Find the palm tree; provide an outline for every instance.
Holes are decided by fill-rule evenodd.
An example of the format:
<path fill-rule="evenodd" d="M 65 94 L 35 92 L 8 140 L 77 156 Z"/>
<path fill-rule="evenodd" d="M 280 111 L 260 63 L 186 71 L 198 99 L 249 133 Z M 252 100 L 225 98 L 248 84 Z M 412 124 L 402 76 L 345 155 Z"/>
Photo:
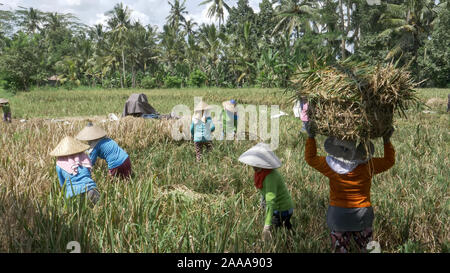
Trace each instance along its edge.
<path fill-rule="evenodd" d="M 124 50 L 126 45 L 128 30 L 131 25 L 131 10 L 126 6 L 124 8 L 122 3 L 120 3 L 115 5 L 113 9 L 107 12 L 106 14 L 109 18 L 107 22 L 108 25 L 112 31 L 113 38 L 114 42 L 114 47 L 119 48 L 121 52 L 122 65 L 123 75 L 121 78 L 121 87 L 123 88 L 126 77 L 125 66 L 125 59 Z"/>
<path fill-rule="evenodd" d="M 161 52 L 160 61 L 167 65 L 167 71 L 170 71 L 172 73 L 176 73 L 175 68 L 183 62 L 184 56 L 185 42 L 183 37 L 178 34 L 178 30 L 174 26 L 170 25 L 163 25 L 163 31 L 160 35 L 160 44 Z"/>
<path fill-rule="evenodd" d="M 174 0 L 174 1 L 173 5 L 170 1 L 168 2 L 171 7 L 169 14 L 166 18 L 169 24 L 178 32 L 180 24 L 181 23 L 186 23 L 186 20 L 183 14 L 187 14 L 187 12 L 185 6 L 185 0 L 180 4 L 180 0 Z"/>
<path fill-rule="evenodd" d="M 195 36 L 195 32 L 194 28 L 199 25 L 198 24 L 192 20 L 187 20 L 184 25 L 184 30 L 186 35 L 191 36 Z"/>
<path fill-rule="evenodd" d="M 229 13 L 230 9 L 230 8 L 228 4 L 223 0 L 206 0 L 199 4 L 200 5 L 211 4 L 208 10 L 207 16 L 211 19 L 214 15 L 219 21 L 219 27 L 222 25 L 220 24 L 224 22 L 224 7 Z"/>
<path fill-rule="evenodd" d="M 220 57 L 222 53 L 221 49 L 223 48 L 222 40 L 224 39 L 224 34 L 219 32 L 214 24 L 207 25 L 203 23 L 199 31 L 199 43 L 202 50 L 205 56 L 207 64 L 207 69 L 206 69 L 210 79 L 214 78 L 217 86 L 219 84 L 218 71 L 217 67 L 220 62 Z"/>
<path fill-rule="evenodd" d="M 36 33 L 36 32 L 41 30 L 41 25 L 43 17 L 43 13 L 37 9 L 31 8 L 28 9 L 24 7 L 19 6 L 20 10 L 17 10 L 16 13 L 19 20 L 19 26 L 20 26 L 25 29 L 26 33 Z"/>
<path fill-rule="evenodd" d="M 279 19 L 278 23 L 273 30 L 272 35 L 280 30 L 284 29 L 287 33 L 296 35 L 296 39 L 300 37 L 300 32 L 313 31 L 317 31 L 317 24 L 314 20 L 319 17 L 317 8 L 314 3 L 308 0 L 289 0 L 287 4 L 283 5 L 277 6 L 277 14 Z"/>
<path fill-rule="evenodd" d="M 386 13 L 382 14 L 378 22 L 387 28 L 377 36 L 382 37 L 391 37 L 393 42 L 395 41 L 385 59 L 390 59 L 401 53 L 409 51 L 415 57 L 418 50 L 430 30 L 435 14 L 433 11 L 434 4 L 434 0 L 409 0 L 402 4 L 386 4 L 387 6 Z"/>
<path fill-rule="evenodd" d="M 13 20 L 14 16 L 12 12 L 4 10 L 0 10 L 0 37 L 5 34 L 10 32 L 12 30 Z M 2 40 L 1 40 L 0 43 L 4 41 Z M 3 4 L 0 3 L 2 6 Z"/>
<path fill-rule="evenodd" d="M 69 13 L 65 14 L 55 12 L 53 13 L 46 13 L 43 18 L 45 21 L 44 25 L 45 29 L 52 31 L 56 31 L 60 28 L 66 28 L 78 25 L 79 24 L 78 19 L 78 18 L 74 16 L 75 15 Z"/>

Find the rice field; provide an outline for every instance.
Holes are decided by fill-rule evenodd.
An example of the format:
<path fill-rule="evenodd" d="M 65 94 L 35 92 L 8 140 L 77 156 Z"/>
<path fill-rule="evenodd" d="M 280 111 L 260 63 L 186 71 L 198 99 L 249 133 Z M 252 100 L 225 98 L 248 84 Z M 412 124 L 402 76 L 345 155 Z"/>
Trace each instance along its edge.
<path fill-rule="evenodd" d="M 326 225 L 326 216 L 329 194 L 328 180 L 304 162 L 304 145 L 307 134 L 300 134 L 301 122 L 293 117 L 291 96 L 278 89 L 195 89 L 121 90 L 82 89 L 72 90 L 36 90 L 11 96 L 0 91 L 0 97 L 9 97 L 13 119 L 13 124 L 0 123 L 0 252 L 65 252 L 69 241 L 79 241 L 82 252 L 142 252 L 161 253 L 184 252 L 305 252 L 322 253 L 330 252 L 329 232 Z M 450 117 L 446 110 L 448 89 L 418 89 L 418 97 L 427 104 L 407 110 L 407 119 L 395 116 L 396 130 L 392 138 L 396 153 L 396 165 L 388 171 L 375 177 L 372 182 L 371 199 L 375 212 L 374 239 L 380 243 L 383 252 L 450 252 L 449 220 L 450 204 L 449 191 Z M 146 94 L 151 105 L 161 113 L 169 113 L 176 104 L 184 104 L 193 109 L 193 96 L 201 96 L 206 103 L 221 105 L 222 101 L 233 98 L 243 104 L 267 105 L 276 104 L 289 115 L 280 117 L 280 143 L 276 153 L 283 163 L 280 171 L 284 176 L 295 205 L 293 218 L 294 234 L 277 233 L 272 243 L 264 244 L 261 239 L 264 217 L 259 194 L 253 185 L 253 170 L 238 162 L 239 155 L 255 144 L 254 140 L 236 141 L 213 141 L 214 149 L 197 165 L 192 141 L 174 141 L 167 129 L 171 122 L 127 117 L 117 122 L 101 122 L 110 112 L 120 116 L 124 104 L 129 95 L 137 92 Z M 87 118 L 96 121 L 130 156 L 135 174 L 131 181 L 125 182 L 108 179 L 106 163 L 100 159 L 93 170 L 93 177 L 101 194 L 101 201 L 92 210 L 77 198 L 69 200 L 63 199 L 55 169 L 55 159 L 47 155 L 65 135 L 75 135 L 85 126 Z M 376 156 L 382 156 L 382 140 L 375 140 Z M 317 136 L 319 154 L 325 155 L 322 145 L 325 137 Z"/>

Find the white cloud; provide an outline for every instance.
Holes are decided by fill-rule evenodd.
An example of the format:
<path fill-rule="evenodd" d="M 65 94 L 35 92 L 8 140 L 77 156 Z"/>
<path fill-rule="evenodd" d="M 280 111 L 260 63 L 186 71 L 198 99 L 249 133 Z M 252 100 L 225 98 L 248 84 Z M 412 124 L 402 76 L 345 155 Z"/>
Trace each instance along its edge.
<path fill-rule="evenodd" d="M 59 5 L 63 5 L 67 4 L 69 6 L 78 6 L 82 3 L 81 2 L 80 0 L 60 0 L 58 1 Z"/>
<path fill-rule="evenodd" d="M 145 25 L 149 24 L 149 16 L 139 11 L 134 10 L 131 15 L 134 20 L 135 21 L 139 21 L 141 24 Z"/>
<path fill-rule="evenodd" d="M 202 12 L 189 14 L 186 17 L 187 20 L 191 19 L 192 20 L 198 24 L 199 26 L 204 23 L 207 24 L 212 24 L 216 23 L 216 19 L 215 17 L 209 18 L 207 15 L 208 10 L 209 6 L 204 6 L 204 8 L 200 11 Z M 225 10 L 225 14 L 224 18 L 227 18 L 228 14 Z"/>
<path fill-rule="evenodd" d="M 91 26 L 98 23 L 106 23 L 106 18 L 105 13 L 113 8 L 116 4 L 121 2 L 126 6 L 133 10 L 132 17 L 134 20 L 138 20 L 143 24 L 157 25 L 161 29 L 165 22 L 170 10 L 168 0 L 0 0 L 4 4 L 0 9 L 7 10 L 17 9 L 19 6 L 36 8 L 45 12 L 71 13 L 80 19 L 81 22 Z M 187 18 L 193 19 L 198 24 L 206 23 L 208 24 L 213 23 L 217 24 L 216 17 L 208 18 L 207 13 L 208 5 L 198 5 L 205 0 L 186 0 L 185 5 L 188 12 Z M 250 0 L 249 4 L 255 12 L 259 12 L 259 4 L 262 0 Z M 237 6 L 237 1 L 228 0 L 229 6 Z M 228 14 L 224 16 L 227 18 Z"/>
<path fill-rule="evenodd" d="M 97 17 L 92 19 L 88 22 L 88 26 L 89 25 L 93 26 L 91 25 L 101 24 L 106 25 L 107 19 L 107 15 L 106 17 L 104 13 L 97 13 L 95 16 Z"/>
<path fill-rule="evenodd" d="M 259 13 L 260 10 L 259 5 L 262 1 L 260 0 L 250 0 L 249 2 L 249 6 L 255 11 L 253 12 Z"/>

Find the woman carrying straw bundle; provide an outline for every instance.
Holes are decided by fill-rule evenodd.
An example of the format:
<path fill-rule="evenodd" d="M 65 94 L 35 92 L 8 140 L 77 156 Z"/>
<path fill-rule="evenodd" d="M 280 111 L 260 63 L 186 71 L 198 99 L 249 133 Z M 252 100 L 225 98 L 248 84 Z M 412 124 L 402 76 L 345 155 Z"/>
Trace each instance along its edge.
<path fill-rule="evenodd" d="M 395 151 L 390 139 L 394 130 L 392 127 L 383 135 L 384 147 L 384 158 L 372 158 L 374 151 L 374 146 L 370 142 L 367 148 L 362 144 L 356 146 L 356 142 L 343 140 L 332 137 L 328 137 L 324 144 L 325 151 L 329 154 L 327 157 L 317 156 L 316 142 L 314 138 L 315 134 L 308 125 L 307 132 L 309 137 L 306 142 L 305 151 L 305 159 L 308 164 L 329 178 L 330 188 L 330 202 L 327 214 L 327 224 L 331 231 L 332 248 L 333 252 L 345 253 L 349 251 L 350 243 L 352 236 L 355 241 L 360 252 L 365 252 L 367 245 L 372 239 L 372 226 L 374 215 L 370 199 L 371 180 L 374 175 L 386 171 L 395 164 Z"/>
<path fill-rule="evenodd" d="M 56 166 L 56 171 L 60 182 L 60 186 L 64 189 L 66 198 L 68 198 L 79 195 L 82 196 L 87 196 L 88 200 L 94 205 L 98 202 L 100 195 L 96 188 L 96 184 L 91 177 L 91 171 L 92 165 L 90 159 L 84 152 L 89 149 L 89 146 L 84 144 L 69 136 L 65 136 L 49 155 L 57 157 Z"/>
<path fill-rule="evenodd" d="M 228 101 L 224 101 L 222 104 L 224 109 L 221 114 L 222 115 L 223 131 L 223 135 L 226 139 L 227 134 L 227 128 L 229 128 L 228 130 L 230 130 L 230 134 L 234 137 L 237 131 L 237 121 L 238 119 L 236 105 L 236 100 L 232 99 Z M 230 127 L 231 128 L 233 128 L 231 132 Z"/>
<path fill-rule="evenodd" d="M 306 97 L 303 96 L 300 101 L 300 110 L 301 108 L 300 114 L 300 118 L 302 121 L 303 125 L 302 130 L 305 130 L 306 132 L 306 126 L 308 126 L 309 120 L 307 113 L 308 107 L 308 102 L 306 98 Z"/>
<path fill-rule="evenodd" d="M 196 160 L 201 162 L 203 146 L 205 146 L 207 151 L 210 151 L 212 148 L 212 138 L 211 133 L 215 131 L 215 127 L 213 123 L 212 119 L 209 114 L 210 106 L 203 102 L 200 102 L 194 109 L 194 114 L 190 128 L 192 138 L 193 138 L 196 155 Z"/>
<path fill-rule="evenodd" d="M 281 167 L 281 162 L 271 149 L 268 144 L 260 143 L 245 152 L 239 157 L 239 161 L 245 164 L 252 166 L 255 172 L 254 177 L 254 185 L 262 193 L 263 207 L 265 206 L 266 212 L 263 233 L 263 240 L 266 241 L 271 238 L 271 231 L 273 225 L 277 228 L 282 226 L 291 231 L 292 226 L 290 220 L 293 213 L 293 202 L 285 183 L 283 177 L 276 169 Z"/>
<path fill-rule="evenodd" d="M 93 166 L 96 162 L 98 156 L 99 157 L 107 162 L 110 176 L 128 179 L 131 177 L 132 173 L 131 162 L 127 153 L 113 140 L 107 137 L 105 132 L 102 128 L 95 126 L 91 123 L 88 124 L 76 137 L 78 140 L 87 141 L 91 149 L 89 156 Z"/>
<path fill-rule="evenodd" d="M 12 121 L 11 114 L 11 110 L 8 99 L 0 98 L 0 107 L 2 108 L 3 112 L 3 121 L 6 122 L 11 123 Z"/>
<path fill-rule="evenodd" d="M 300 119 L 302 122 L 302 127 L 300 131 L 300 134 L 306 131 L 306 127 L 309 121 L 308 115 L 307 114 L 308 106 L 308 102 L 305 96 L 300 97 L 302 98 L 296 100 L 294 104 L 293 110 L 295 118 L 300 118 Z"/>

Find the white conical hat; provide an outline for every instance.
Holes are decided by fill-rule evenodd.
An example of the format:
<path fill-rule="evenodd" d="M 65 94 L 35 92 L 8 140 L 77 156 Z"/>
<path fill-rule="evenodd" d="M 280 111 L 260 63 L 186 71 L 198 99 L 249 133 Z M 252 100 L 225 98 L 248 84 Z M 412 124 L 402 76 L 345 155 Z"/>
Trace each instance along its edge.
<path fill-rule="evenodd" d="M 66 156 L 80 153 L 85 151 L 89 149 L 90 147 L 91 146 L 82 143 L 70 136 L 67 136 L 61 140 L 54 150 L 49 153 L 51 154 L 49 155 L 58 157 L 62 156 Z"/>
<path fill-rule="evenodd" d="M 89 141 L 98 139 L 102 138 L 106 136 L 106 132 L 101 128 L 93 125 L 92 123 L 88 123 L 88 125 L 80 131 L 76 137 L 76 139 L 83 141 Z"/>
<path fill-rule="evenodd" d="M 205 102 L 201 101 L 201 102 L 197 104 L 194 108 L 194 111 L 209 110 L 212 108 L 207 104 Z"/>
<path fill-rule="evenodd" d="M 281 167 L 281 162 L 271 149 L 270 145 L 263 143 L 259 143 L 245 152 L 240 156 L 238 160 L 243 163 L 251 166 L 256 167 L 267 169 L 275 169 Z"/>
<path fill-rule="evenodd" d="M 8 100 L 4 98 L 0 98 L 0 104 L 8 103 L 9 101 Z"/>

